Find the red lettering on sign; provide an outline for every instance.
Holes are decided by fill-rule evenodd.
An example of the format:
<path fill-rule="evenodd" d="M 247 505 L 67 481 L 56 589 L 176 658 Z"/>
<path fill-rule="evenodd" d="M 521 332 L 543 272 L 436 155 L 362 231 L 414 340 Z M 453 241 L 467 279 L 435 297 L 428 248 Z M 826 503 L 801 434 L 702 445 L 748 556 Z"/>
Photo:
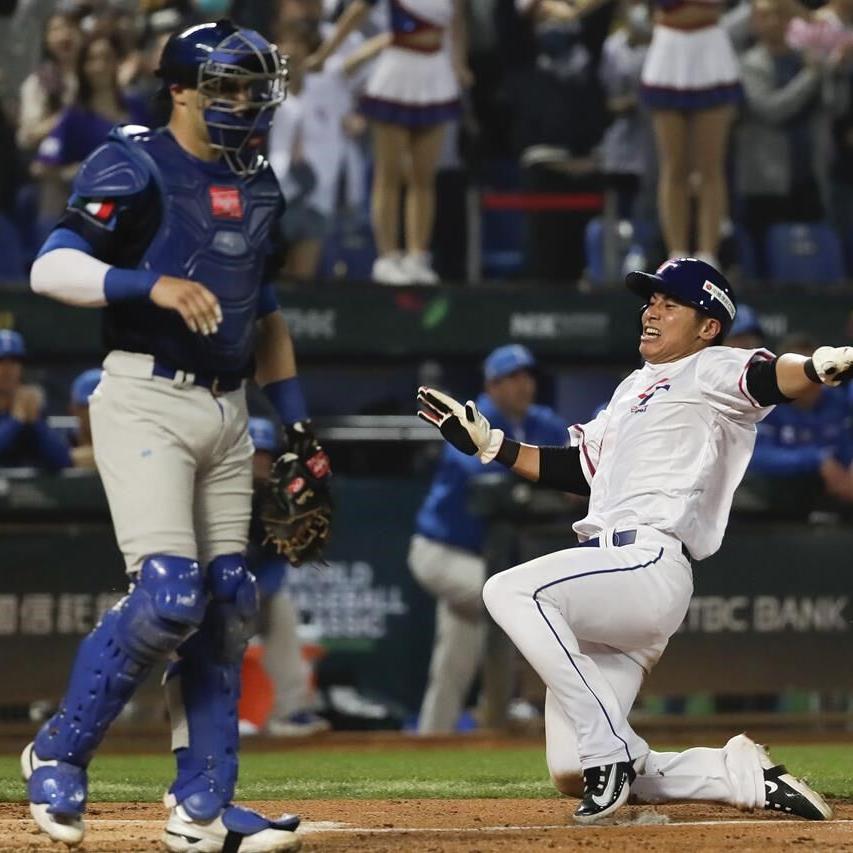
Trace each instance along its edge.
<path fill-rule="evenodd" d="M 239 190 L 235 187 L 225 187 L 211 186 L 209 189 L 210 195 L 211 207 L 214 217 L 233 219 L 243 219 L 243 210 Z"/>

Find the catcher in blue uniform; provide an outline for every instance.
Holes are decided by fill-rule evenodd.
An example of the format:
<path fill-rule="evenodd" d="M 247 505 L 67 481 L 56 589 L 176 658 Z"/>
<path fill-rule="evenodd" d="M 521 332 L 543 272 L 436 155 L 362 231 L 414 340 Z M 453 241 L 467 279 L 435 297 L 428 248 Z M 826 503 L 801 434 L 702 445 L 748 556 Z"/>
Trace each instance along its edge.
<path fill-rule="evenodd" d="M 79 648 L 65 697 L 21 757 L 33 816 L 41 831 L 71 847 L 83 841 L 88 765 L 109 726 L 153 667 L 171 657 L 165 681 L 178 773 L 165 798 L 169 813 L 163 840 L 168 850 L 216 853 L 293 850 L 300 846 L 293 815 L 272 820 L 232 804 L 238 768 L 237 706 L 241 659 L 257 615 L 257 587 L 244 558 L 252 501 L 252 446 L 247 432 L 246 379 L 256 378 L 286 426 L 287 451 L 275 464 L 262 512 L 269 538 L 294 565 L 318 556 L 330 532 L 329 461 L 313 435 L 297 377 L 292 342 L 269 279 L 279 263 L 273 238 L 284 201 L 261 150 L 275 109 L 286 96 L 286 67 L 276 48 L 259 35 L 224 20 L 191 28 L 169 39 L 158 70 L 173 111 L 165 128 L 120 127 L 82 164 L 64 217 L 45 243 L 30 273 L 33 290 L 71 304 L 103 308 L 107 354 L 101 381 L 89 400 L 95 457 L 130 580 L 128 595 L 106 614 Z"/>

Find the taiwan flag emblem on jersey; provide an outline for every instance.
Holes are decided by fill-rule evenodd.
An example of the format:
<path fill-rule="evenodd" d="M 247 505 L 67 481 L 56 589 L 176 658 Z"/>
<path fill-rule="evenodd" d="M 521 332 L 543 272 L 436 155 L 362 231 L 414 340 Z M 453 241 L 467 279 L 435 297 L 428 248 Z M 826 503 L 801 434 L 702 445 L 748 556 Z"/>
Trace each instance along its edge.
<path fill-rule="evenodd" d="M 229 187 L 211 186 L 209 190 L 212 215 L 216 218 L 234 219 L 238 220 L 243 218 L 243 212 L 242 203 L 239 190 L 235 187 Z"/>
<path fill-rule="evenodd" d="M 645 412 L 650 402 L 659 391 L 669 391 L 671 386 L 669 378 L 667 377 L 651 385 L 638 395 L 639 402 L 630 408 L 631 414 Z"/>

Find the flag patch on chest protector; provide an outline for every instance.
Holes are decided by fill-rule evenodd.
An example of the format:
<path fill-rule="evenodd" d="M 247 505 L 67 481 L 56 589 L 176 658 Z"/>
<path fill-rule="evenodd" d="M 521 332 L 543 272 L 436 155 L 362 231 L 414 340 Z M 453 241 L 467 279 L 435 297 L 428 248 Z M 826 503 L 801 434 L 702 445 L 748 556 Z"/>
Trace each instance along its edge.
<path fill-rule="evenodd" d="M 232 219 L 243 219 L 243 210 L 239 190 L 235 187 L 223 187 L 211 186 L 209 189 L 211 208 L 214 217 Z"/>

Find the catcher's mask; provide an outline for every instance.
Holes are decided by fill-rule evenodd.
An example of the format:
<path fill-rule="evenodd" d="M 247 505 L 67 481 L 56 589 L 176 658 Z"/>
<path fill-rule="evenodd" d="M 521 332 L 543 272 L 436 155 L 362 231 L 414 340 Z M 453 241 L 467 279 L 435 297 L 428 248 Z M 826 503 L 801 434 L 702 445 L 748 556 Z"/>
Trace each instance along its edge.
<path fill-rule="evenodd" d="M 202 97 L 202 115 L 207 128 L 211 147 L 220 152 L 230 169 L 241 178 L 256 174 L 262 164 L 261 149 L 269 132 L 275 109 L 285 100 L 287 87 L 287 65 L 277 48 L 255 31 L 237 27 L 228 19 L 192 27 L 171 37 L 164 48 L 157 74 L 167 86 L 172 83 L 196 89 Z"/>

